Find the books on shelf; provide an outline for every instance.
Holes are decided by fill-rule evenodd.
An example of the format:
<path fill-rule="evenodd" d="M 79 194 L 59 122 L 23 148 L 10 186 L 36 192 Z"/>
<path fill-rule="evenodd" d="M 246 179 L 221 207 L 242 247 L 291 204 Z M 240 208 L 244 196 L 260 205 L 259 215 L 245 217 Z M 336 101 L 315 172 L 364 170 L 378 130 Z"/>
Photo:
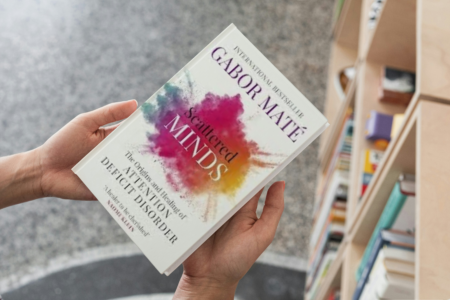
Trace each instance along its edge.
<path fill-rule="evenodd" d="M 336 169 L 328 187 L 326 196 L 322 205 L 314 221 L 310 242 L 310 258 L 308 264 L 308 269 L 305 289 L 310 298 L 307 299 L 314 299 L 317 288 L 328 270 L 328 267 L 334 259 L 339 246 L 343 239 L 345 232 L 346 210 L 347 206 L 348 178 L 348 172 L 337 170 Z"/>
<path fill-rule="evenodd" d="M 339 245 L 343 238 L 345 230 L 345 210 L 341 209 L 342 213 L 342 216 L 337 215 L 335 211 L 338 209 L 332 209 L 327 221 L 323 228 L 319 241 L 314 249 L 311 253 L 308 265 L 307 280 L 305 284 L 307 290 L 315 278 L 317 270 L 323 257 L 328 251 L 333 250 L 337 250 Z"/>
<path fill-rule="evenodd" d="M 385 245 L 379 252 L 371 271 L 363 290 L 359 300 L 397 299 L 414 299 L 414 293 L 415 261 L 415 254 L 412 249 L 389 245 Z"/>
<path fill-rule="evenodd" d="M 376 140 L 383 139 L 389 141 L 391 140 L 391 135 L 393 120 L 393 116 L 391 115 L 380 113 L 374 110 L 372 110 L 369 114 L 366 121 L 365 136 L 366 139 L 374 141 Z"/>
<path fill-rule="evenodd" d="M 313 221 L 313 227 L 310 239 L 310 251 L 315 249 L 322 231 L 327 221 L 330 217 L 330 213 L 332 213 L 332 208 L 333 204 L 337 201 L 346 201 L 347 197 L 348 183 L 348 172 L 336 170 L 330 183 L 328 187 L 327 192 L 324 199 L 323 204 L 315 217 Z"/>
<path fill-rule="evenodd" d="M 355 275 L 358 282 L 361 278 L 371 253 L 380 231 L 387 229 L 399 230 L 404 232 L 411 233 L 415 233 L 415 215 L 414 211 L 415 205 L 415 197 L 411 196 L 411 186 L 414 185 L 413 176 L 405 175 L 401 175 L 398 182 L 395 185 L 393 189 L 377 224 L 365 250 L 359 266 Z M 409 195 L 402 192 L 400 188 L 401 185 L 408 186 L 409 191 Z"/>
<path fill-rule="evenodd" d="M 316 295 L 321 284 L 323 280 L 328 272 L 330 266 L 336 257 L 337 251 L 333 250 L 330 250 L 325 253 L 321 261 L 319 268 L 317 272 L 316 277 L 311 286 L 307 291 L 306 289 L 305 297 L 307 300 L 311 300 L 315 299 Z"/>
<path fill-rule="evenodd" d="M 345 228 L 350 162 L 352 150 L 353 122 L 352 108 L 347 110 L 342 126 L 339 137 L 334 147 L 333 154 L 325 171 L 319 182 L 314 210 L 313 223 L 310 240 L 310 255 L 308 263 L 308 267 L 307 278 L 305 288 L 307 299 L 314 299 L 318 287 L 322 281 L 335 257 L 340 244 L 342 242 L 345 232 Z"/>
<path fill-rule="evenodd" d="M 327 120 L 257 49 L 235 26 L 231 25 L 205 48 L 72 169 L 126 233 L 138 246 L 159 272 L 169 275 L 304 149 L 328 126 Z"/>
<path fill-rule="evenodd" d="M 313 214 L 316 215 L 322 206 L 325 195 L 334 172 L 335 169 L 348 172 L 350 169 L 350 164 L 352 148 L 353 126 L 353 117 L 352 110 L 353 109 L 349 108 L 346 113 L 341 129 L 338 141 L 337 141 L 333 151 L 333 154 L 330 160 L 325 172 L 319 181 L 318 185 Z"/>
<path fill-rule="evenodd" d="M 383 151 L 370 149 L 365 149 L 362 159 L 363 161 L 363 166 L 362 175 L 360 181 L 359 197 L 361 198 L 364 194 L 379 164 L 380 163 L 384 153 Z"/>
<path fill-rule="evenodd" d="M 353 296 L 353 300 L 358 300 L 362 299 L 363 292 L 367 287 L 366 297 L 370 297 L 374 296 L 373 287 L 380 284 L 379 270 L 387 269 L 384 263 L 385 254 L 380 252 L 385 246 L 389 246 L 397 248 L 404 251 L 414 251 L 415 245 L 415 237 L 412 235 L 404 232 L 393 230 L 381 230 L 378 234 L 376 239 L 373 245 L 370 249 L 370 254 L 359 279 Z M 394 274 L 394 278 L 405 277 L 410 277 L 409 275 L 414 272 L 414 266 L 408 266 L 408 262 L 398 262 L 394 261 L 387 261 L 390 269 L 381 274 L 386 275 L 387 273 Z M 387 283 L 382 283 L 384 288 L 377 287 L 385 294 L 388 290 L 391 283 L 388 280 Z M 408 294 L 406 290 L 400 293 L 396 295 L 400 297 L 403 293 Z M 369 278 L 373 276 L 374 279 L 370 283 Z M 403 274 L 398 274 L 399 269 Z M 378 261 L 378 266 L 374 263 Z M 405 299 L 403 298 L 393 298 L 396 299 Z"/>
<path fill-rule="evenodd" d="M 379 101 L 387 103 L 407 106 L 411 100 L 414 94 L 415 90 L 415 74 L 409 71 L 401 70 L 386 66 L 383 68 L 382 81 L 380 90 L 380 94 Z"/>

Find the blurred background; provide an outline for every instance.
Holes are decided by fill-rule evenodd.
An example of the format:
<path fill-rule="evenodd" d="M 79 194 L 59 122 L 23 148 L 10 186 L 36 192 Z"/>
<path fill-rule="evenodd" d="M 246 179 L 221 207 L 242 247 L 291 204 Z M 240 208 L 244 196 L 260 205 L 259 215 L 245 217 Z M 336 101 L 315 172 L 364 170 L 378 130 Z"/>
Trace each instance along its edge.
<path fill-rule="evenodd" d="M 274 65 L 321 111 L 324 103 L 332 20 L 333 0 L 233 1 L 165 1 L 153 0 L 115 1 L 74 0 L 70 1 L 2 0 L 0 4 L 0 156 L 31 150 L 46 141 L 51 135 L 77 115 L 115 101 L 135 99 L 141 104 L 231 23 L 235 24 Z M 79 202 L 47 198 L 0 210 L 0 292 L 5 300 L 20 299 L 170 299 L 181 275 L 181 267 L 169 277 L 159 275 L 99 203 L 93 202 Z M 286 180 L 286 208 L 273 243 L 241 282 L 236 293 L 236 299 L 303 299 L 303 293 L 316 177 L 318 140 L 308 148 L 274 180 Z"/>

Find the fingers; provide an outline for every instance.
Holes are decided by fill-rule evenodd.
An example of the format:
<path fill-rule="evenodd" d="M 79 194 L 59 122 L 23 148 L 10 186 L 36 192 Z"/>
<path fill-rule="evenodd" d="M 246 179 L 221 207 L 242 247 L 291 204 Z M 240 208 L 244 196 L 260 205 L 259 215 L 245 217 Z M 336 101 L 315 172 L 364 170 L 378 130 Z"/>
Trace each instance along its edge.
<path fill-rule="evenodd" d="M 101 129 L 104 130 L 104 136 L 106 137 L 111 133 L 121 124 L 123 123 L 121 122 L 117 124 L 115 124 Z"/>
<path fill-rule="evenodd" d="M 109 104 L 97 109 L 82 115 L 83 120 L 85 124 L 89 127 L 89 130 L 95 131 L 100 127 L 108 124 L 114 122 L 122 120 L 130 116 L 136 109 L 138 104 L 136 100 L 130 100 L 126 101 Z"/>
<path fill-rule="evenodd" d="M 253 196 L 241 209 L 241 211 L 249 211 L 256 212 L 257 207 L 259 199 L 264 189 L 263 187 L 262 189 Z"/>
<path fill-rule="evenodd" d="M 273 184 L 269 189 L 267 193 L 266 199 L 263 211 L 259 220 L 255 224 L 255 229 L 257 233 L 262 240 L 262 243 L 267 247 L 273 239 L 279 222 L 284 209 L 284 199 L 285 181 L 280 181 Z"/>

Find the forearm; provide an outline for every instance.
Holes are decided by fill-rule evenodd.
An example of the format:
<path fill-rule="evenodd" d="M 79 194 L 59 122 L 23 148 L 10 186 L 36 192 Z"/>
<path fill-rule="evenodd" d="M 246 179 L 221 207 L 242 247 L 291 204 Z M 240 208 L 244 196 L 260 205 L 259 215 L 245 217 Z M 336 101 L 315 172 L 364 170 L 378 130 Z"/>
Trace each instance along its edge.
<path fill-rule="evenodd" d="M 207 279 L 194 278 L 184 275 L 181 278 L 174 297 L 173 300 L 229 300 L 233 300 L 237 284 L 230 284 L 230 285 L 219 282 L 217 282 Z"/>
<path fill-rule="evenodd" d="M 38 149 L 27 152 L 0 158 L 0 209 L 17 204 L 42 197 L 43 195 L 40 185 L 41 171 L 39 163 Z"/>

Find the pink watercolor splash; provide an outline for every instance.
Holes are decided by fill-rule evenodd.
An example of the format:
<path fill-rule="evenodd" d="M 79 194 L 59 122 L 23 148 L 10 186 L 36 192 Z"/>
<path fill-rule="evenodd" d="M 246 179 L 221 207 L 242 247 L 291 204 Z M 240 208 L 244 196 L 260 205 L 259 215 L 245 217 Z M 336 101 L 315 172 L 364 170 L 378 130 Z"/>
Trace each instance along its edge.
<path fill-rule="evenodd" d="M 260 151 L 256 142 L 247 140 L 245 133 L 245 125 L 241 119 L 244 111 L 242 102 L 239 94 L 232 96 L 219 96 L 208 92 L 202 101 L 192 106 L 191 101 L 180 88 L 167 83 L 164 88 L 164 92 L 157 97 L 157 105 L 146 103 L 141 107 L 145 120 L 156 127 L 156 133 L 148 135 L 147 151 L 158 155 L 161 159 L 166 171 L 167 181 L 178 191 L 186 191 L 193 194 L 212 193 L 218 193 L 232 195 L 242 186 L 251 168 L 256 167 L 268 168 L 275 166 L 259 158 L 270 154 Z M 178 114 L 180 116 L 179 124 L 189 124 L 190 129 L 194 131 L 195 135 L 201 138 L 201 147 L 206 144 L 214 153 L 218 160 L 217 164 L 224 164 L 228 169 L 218 181 L 211 180 L 210 170 L 203 169 L 192 156 L 192 151 L 186 151 L 179 143 L 187 134 L 189 130 L 179 136 L 178 141 L 174 136 L 165 126 L 171 122 Z M 216 148 L 204 135 L 209 129 L 204 131 L 207 123 L 213 129 L 213 133 L 224 144 L 231 153 L 238 153 L 229 163 L 219 151 L 220 147 Z M 189 109 L 204 123 L 205 127 L 199 127 L 199 123 L 193 124 L 189 117 Z"/>

